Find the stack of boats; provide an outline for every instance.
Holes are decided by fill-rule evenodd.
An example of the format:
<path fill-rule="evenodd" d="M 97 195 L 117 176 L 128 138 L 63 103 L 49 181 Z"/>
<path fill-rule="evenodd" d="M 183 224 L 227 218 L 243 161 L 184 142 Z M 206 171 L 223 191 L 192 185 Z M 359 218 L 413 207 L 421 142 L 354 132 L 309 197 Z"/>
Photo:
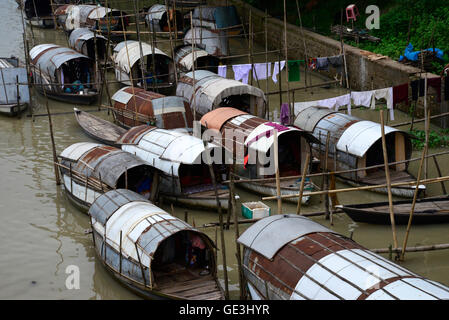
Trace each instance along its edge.
<path fill-rule="evenodd" d="M 380 125 L 327 109 L 311 107 L 299 111 L 295 116 L 294 124 L 290 126 L 267 120 L 267 97 L 261 89 L 216 74 L 220 56 L 229 55 L 227 35 L 237 34 L 242 26 L 234 7 L 206 7 L 203 1 L 176 1 L 177 10 L 167 5 L 153 5 L 145 14 L 145 23 L 155 35 L 183 37 L 183 44 L 173 48 L 174 57 L 145 42 L 124 39 L 120 36 L 130 23 L 124 11 L 99 6 L 66 4 L 50 11 L 46 0 L 25 1 L 23 5 L 28 22 L 46 28 L 56 21 L 69 35 L 69 49 L 55 44 L 38 44 L 29 53 L 32 80 L 37 90 L 49 98 L 75 104 L 90 104 L 96 101 L 102 89 L 102 69 L 111 59 L 117 81 L 123 86 L 111 96 L 113 123 L 74 107 L 76 120 L 87 135 L 99 143 L 81 142 L 68 146 L 60 154 L 59 168 L 67 197 L 90 216 L 95 249 L 104 266 L 127 287 L 145 298 L 178 299 L 224 299 L 224 294 L 218 281 L 215 244 L 207 235 L 161 209 L 153 203 L 162 202 L 213 211 L 227 210 L 230 202 L 230 192 L 227 186 L 232 164 L 235 178 L 242 181 L 237 185 L 261 195 L 290 195 L 299 193 L 302 172 L 313 173 L 312 161 L 306 163 L 307 152 L 337 174 L 342 181 L 355 186 L 385 184 Z M 304 217 L 295 215 L 278 215 L 262 219 L 244 232 L 237 241 L 244 246 L 243 269 L 251 299 L 449 299 L 449 288 L 421 277 L 371 252 L 352 241 Z M 27 71 L 17 59 L 0 58 L 4 91 L 0 90 L 0 112 L 15 114 L 23 110 L 29 101 Z M 407 133 L 385 126 L 390 162 L 398 162 L 390 169 L 392 181 L 415 181 L 404 162 L 411 157 L 411 142 Z M 449 211 L 449 199 L 420 199 L 416 205 L 415 223 L 443 222 Z M 388 204 L 342 206 L 355 221 L 389 223 Z M 395 202 L 395 215 L 406 217 L 411 201 Z M 396 196 L 412 197 L 415 190 L 412 186 L 391 189 Z M 307 177 L 304 191 L 318 190 L 317 184 Z M 289 197 L 288 201 L 309 203 L 312 197 L 305 195 L 301 199 Z M 366 267 L 375 263 L 379 272 L 374 274 Z M 280 185 L 276 185 L 276 169 L 280 177 Z M 184 32 L 186 23 L 195 27 Z M 373 190 L 385 193 L 386 187 Z M 193 10 L 190 17 L 183 9 Z"/>

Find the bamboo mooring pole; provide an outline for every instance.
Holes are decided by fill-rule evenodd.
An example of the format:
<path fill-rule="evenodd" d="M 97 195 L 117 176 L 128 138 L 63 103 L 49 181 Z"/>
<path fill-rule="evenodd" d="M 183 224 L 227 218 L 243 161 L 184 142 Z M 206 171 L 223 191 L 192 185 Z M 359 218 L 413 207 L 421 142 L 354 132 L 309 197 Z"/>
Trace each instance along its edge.
<path fill-rule="evenodd" d="M 277 199 L 277 205 L 278 211 L 277 209 L 277 214 L 282 214 L 282 202 L 280 184 L 279 168 L 278 149 L 278 133 L 277 129 L 274 129 L 274 153 L 273 151 L 274 157 L 275 173 L 276 177 L 276 181 Z"/>
<path fill-rule="evenodd" d="M 302 197 L 304 189 L 305 182 L 308 166 L 309 168 L 310 156 L 310 152 L 307 152 L 306 157 L 306 161 L 305 159 L 302 175 L 301 182 L 299 191 L 299 195 L 297 205 L 297 209 L 296 213 L 299 215 L 302 215 L 301 211 Z"/>

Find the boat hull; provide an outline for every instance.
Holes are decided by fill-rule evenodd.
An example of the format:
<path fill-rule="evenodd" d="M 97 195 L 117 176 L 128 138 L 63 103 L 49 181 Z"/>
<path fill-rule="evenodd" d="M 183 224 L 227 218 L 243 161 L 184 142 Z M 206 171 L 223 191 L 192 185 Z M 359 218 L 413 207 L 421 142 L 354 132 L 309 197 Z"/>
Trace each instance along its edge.
<path fill-rule="evenodd" d="M 39 86 L 36 86 L 37 91 L 41 94 L 45 96 L 45 94 L 48 98 L 59 101 L 72 104 L 78 104 L 89 105 L 94 103 L 98 99 L 99 95 L 99 93 L 91 94 L 76 94 L 58 93 L 52 92 L 54 91 L 45 90 L 44 94 L 44 90 L 39 88 Z"/>
<path fill-rule="evenodd" d="M 192 197 L 180 196 L 175 196 L 167 194 L 161 194 L 165 203 L 174 203 L 191 208 L 195 208 L 209 210 L 217 210 L 217 203 L 215 197 L 196 198 Z M 226 199 L 220 198 L 220 205 L 223 210 L 228 210 L 229 201 L 226 197 Z"/>
<path fill-rule="evenodd" d="M 15 116 L 22 112 L 26 110 L 28 106 L 28 104 L 21 104 L 17 105 L 17 103 L 15 104 L 0 104 L 0 114 L 10 116 Z"/>
<path fill-rule="evenodd" d="M 277 191 L 276 187 L 269 186 L 258 183 L 251 183 L 245 182 L 243 183 L 239 183 L 239 187 L 240 186 L 246 189 L 263 195 L 270 196 L 277 196 Z M 294 189 L 281 188 L 281 196 L 288 195 L 298 194 L 298 189 L 294 190 Z M 301 204 L 307 204 L 311 201 L 311 196 L 303 196 L 301 200 Z M 287 198 L 282 200 L 292 203 L 298 203 L 298 197 L 294 197 L 292 198 Z"/>

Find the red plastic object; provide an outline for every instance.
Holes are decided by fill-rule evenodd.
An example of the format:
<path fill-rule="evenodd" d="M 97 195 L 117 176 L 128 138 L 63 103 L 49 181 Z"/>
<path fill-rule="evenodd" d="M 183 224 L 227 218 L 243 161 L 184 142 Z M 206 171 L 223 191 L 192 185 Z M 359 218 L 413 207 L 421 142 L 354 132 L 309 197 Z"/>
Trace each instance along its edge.
<path fill-rule="evenodd" d="M 356 17 L 359 16 L 360 16 L 358 9 L 355 4 L 351 4 L 346 7 L 346 12 L 347 22 L 351 20 L 352 20 L 356 21 Z"/>

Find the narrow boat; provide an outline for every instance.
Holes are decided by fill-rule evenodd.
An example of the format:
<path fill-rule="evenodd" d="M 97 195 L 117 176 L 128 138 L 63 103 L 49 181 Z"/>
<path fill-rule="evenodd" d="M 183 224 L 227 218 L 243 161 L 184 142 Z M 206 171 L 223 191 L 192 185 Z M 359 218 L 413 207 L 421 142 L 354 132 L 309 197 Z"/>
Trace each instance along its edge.
<path fill-rule="evenodd" d="M 214 252 L 215 245 L 208 236 L 179 219 L 160 209 L 140 195 L 128 190 L 119 189 L 108 192 L 98 197 L 89 210 L 94 244 L 98 257 L 109 272 L 126 287 L 142 297 L 149 299 L 222 300 L 224 296 L 217 277 L 217 265 Z"/>
<path fill-rule="evenodd" d="M 449 288 L 442 284 L 425 278 L 412 272 L 401 266 L 374 253 L 346 237 L 337 233 L 306 217 L 286 214 L 267 217 L 250 226 L 237 240 L 243 247 L 243 273 L 248 285 L 250 297 L 255 300 L 393 300 L 436 300 L 449 299 Z"/>
<path fill-rule="evenodd" d="M 155 169 L 133 155 L 115 147 L 86 142 L 76 143 L 66 148 L 58 157 L 61 159 L 59 167 L 67 196 L 76 206 L 86 212 L 98 196 L 110 190 L 120 188 L 131 190 L 139 193 L 148 200 L 153 193 L 151 191 L 156 189 L 153 177 Z"/>
<path fill-rule="evenodd" d="M 216 30 L 212 30 L 204 28 L 198 27 L 193 27 L 187 31 L 184 37 L 184 44 L 188 45 L 192 45 L 192 43 L 197 47 L 203 49 L 209 54 L 213 56 L 220 57 L 229 56 L 229 45 L 227 36 L 224 31 Z"/>
<path fill-rule="evenodd" d="M 169 203 L 176 203 L 194 208 L 209 209 L 217 209 L 217 204 L 214 187 L 208 166 L 205 161 L 206 153 L 218 155 L 222 155 L 221 148 L 217 145 L 208 143 L 206 149 L 202 140 L 182 130 L 167 130 L 145 125 L 133 127 L 122 135 L 118 134 L 123 129 L 114 124 L 92 115 L 78 110 L 77 118 L 84 131 L 93 138 L 104 142 L 111 139 L 115 134 L 116 140 L 113 145 L 120 145 L 121 149 L 136 156 L 159 171 L 159 194 L 163 200 Z M 221 208 L 227 210 L 229 202 L 229 190 L 222 182 L 228 178 L 228 166 L 214 163 L 212 164 L 216 181 L 218 197 Z"/>
<path fill-rule="evenodd" d="M 274 158 L 272 150 L 274 142 L 273 130 L 278 130 L 278 141 L 279 173 L 280 177 L 301 176 L 303 167 L 307 165 L 309 172 L 311 163 L 305 163 L 305 154 L 310 151 L 310 143 L 317 141 L 311 134 L 293 127 L 286 127 L 229 107 L 223 107 L 209 112 L 201 118 L 201 125 L 215 137 L 213 130 L 219 134 L 217 139 L 226 150 L 232 152 L 231 157 L 240 165 L 235 169 L 239 178 L 244 180 L 253 179 L 266 179 L 262 181 L 254 181 L 242 182 L 237 185 L 259 194 L 272 196 L 277 194 L 276 179 L 266 180 L 275 176 Z M 280 181 L 280 195 L 298 194 L 301 178 L 287 178 Z M 305 182 L 305 191 L 313 191 L 319 188 L 308 178 Z M 310 200 L 311 196 L 303 196 L 301 202 L 307 204 Z M 288 201 L 297 203 L 298 197 L 285 199 Z"/>
<path fill-rule="evenodd" d="M 179 70 L 184 72 L 188 72 L 193 70 L 193 66 L 195 65 L 195 70 L 207 70 L 216 73 L 218 72 L 219 58 L 210 54 L 206 51 L 202 49 L 194 47 L 190 45 L 180 45 L 174 49 L 175 55 L 175 62 Z"/>
<path fill-rule="evenodd" d="M 54 28 L 54 20 L 52 8 L 51 4 L 51 0 L 24 0 L 23 4 L 23 8 L 25 15 L 25 19 L 28 23 L 34 27 L 45 28 Z M 56 4 L 60 1 L 57 0 L 52 1 Z"/>
<path fill-rule="evenodd" d="M 145 17 L 145 21 L 150 31 L 157 36 L 166 37 L 166 38 L 170 37 L 170 31 L 172 39 L 178 38 L 182 39 L 183 35 L 183 28 L 184 24 L 183 17 L 180 11 L 169 8 L 167 11 L 167 7 L 163 4 L 155 4 L 149 8 L 148 12 Z"/>
<path fill-rule="evenodd" d="M 179 78 L 176 90 L 176 95 L 187 98 L 192 108 L 196 109 L 197 120 L 207 113 L 215 109 L 222 107 L 232 107 L 262 118 L 266 116 L 266 97 L 263 91 L 258 88 L 241 82 L 236 80 L 228 79 L 222 77 L 212 72 L 205 70 L 199 70 L 194 72 L 190 72 Z M 193 77 L 195 80 L 195 91 L 193 87 Z"/>
<path fill-rule="evenodd" d="M 417 199 L 414 210 L 412 224 L 430 224 L 449 223 L 449 198 L 446 196 L 441 198 L 429 198 Z M 378 202 L 376 203 L 344 205 L 339 206 L 353 221 L 376 224 L 382 224 L 391 225 L 389 207 L 389 202 Z M 393 208 L 395 224 L 400 225 L 408 224 L 412 203 L 410 200 L 393 201 Z"/>
<path fill-rule="evenodd" d="M 10 58 L 0 58 L 0 72 L 1 76 L 0 83 L 0 114 L 11 116 L 17 115 L 23 111 L 28 107 L 30 100 L 27 72 L 26 68 L 21 65 L 18 58 L 12 57 Z"/>
<path fill-rule="evenodd" d="M 61 5 L 57 7 L 56 8 L 54 11 L 54 15 L 56 18 L 56 22 L 58 25 L 60 27 L 65 30 L 66 26 L 66 22 L 68 14 L 68 13 L 73 5 L 74 4 L 64 4 L 66 5 Z"/>
<path fill-rule="evenodd" d="M 174 96 L 165 96 L 161 94 L 134 87 L 124 87 L 116 92 L 111 98 L 113 102 L 113 114 L 115 121 L 121 126 L 129 129 L 131 127 L 144 124 L 155 126 L 164 129 L 176 129 L 181 128 L 192 133 L 193 117 L 189 104 L 185 98 Z"/>
<path fill-rule="evenodd" d="M 324 163 L 327 134 L 330 133 L 328 153 L 328 169 L 332 171 L 341 171 L 355 169 L 361 170 L 339 174 L 338 178 L 353 186 L 364 186 L 386 184 L 386 179 L 384 167 L 373 168 L 364 170 L 363 168 L 384 164 L 382 144 L 381 125 L 375 122 L 367 121 L 326 108 L 314 107 L 309 107 L 295 112 L 296 118 L 293 125 L 311 133 L 322 143 L 312 145 L 313 155 L 318 158 Z M 385 125 L 385 135 L 389 163 L 410 159 L 412 150 L 411 137 L 405 132 Z M 402 163 L 390 166 L 391 183 L 415 181 L 415 177 L 407 171 L 408 163 Z M 393 195 L 404 197 L 413 197 L 415 186 L 405 186 L 391 188 Z M 378 188 L 371 191 L 387 193 L 387 188 Z M 420 193 L 425 189 L 425 185 L 419 185 Z"/>
<path fill-rule="evenodd" d="M 149 44 L 132 40 L 120 42 L 114 49 L 112 59 L 114 66 L 116 79 L 123 84 L 129 86 L 133 85 L 143 88 L 145 87 L 143 80 L 146 82 L 146 86 L 153 91 L 164 94 L 170 94 L 174 91 L 175 83 L 175 72 L 174 63 L 169 56 L 158 48 L 154 48 Z"/>
<path fill-rule="evenodd" d="M 94 61 L 98 62 L 99 65 L 103 65 L 106 63 L 108 55 L 107 40 L 105 37 L 99 34 L 94 34 L 94 32 L 87 28 L 78 28 L 73 30 L 69 38 L 69 44 L 70 48 L 90 58 Z"/>
<path fill-rule="evenodd" d="M 96 101 L 99 95 L 96 79 L 94 61 L 88 57 L 69 48 L 62 47 L 55 44 L 40 44 L 30 50 L 31 68 L 33 75 L 33 80 L 36 90 L 41 93 L 52 99 L 75 104 L 90 104 Z"/>
<path fill-rule="evenodd" d="M 193 10 L 192 17 L 192 22 L 193 26 L 198 27 L 207 28 L 211 30 L 225 30 L 229 34 L 237 34 L 241 32 L 242 28 L 242 24 L 241 22 L 235 6 L 231 5 L 232 6 L 198 6 Z"/>
<path fill-rule="evenodd" d="M 117 34 L 113 33 L 110 38 L 115 41 L 119 39 L 123 39 L 123 34 L 120 34 L 121 31 L 126 31 L 126 29 L 129 24 L 128 17 L 126 17 L 126 13 L 120 10 L 108 8 L 102 6 L 92 5 L 74 5 L 67 8 L 65 14 L 66 14 L 65 25 L 65 31 L 69 33 L 78 28 L 84 28 L 95 29 L 99 32 L 106 34 L 112 32 L 120 32 Z"/>

